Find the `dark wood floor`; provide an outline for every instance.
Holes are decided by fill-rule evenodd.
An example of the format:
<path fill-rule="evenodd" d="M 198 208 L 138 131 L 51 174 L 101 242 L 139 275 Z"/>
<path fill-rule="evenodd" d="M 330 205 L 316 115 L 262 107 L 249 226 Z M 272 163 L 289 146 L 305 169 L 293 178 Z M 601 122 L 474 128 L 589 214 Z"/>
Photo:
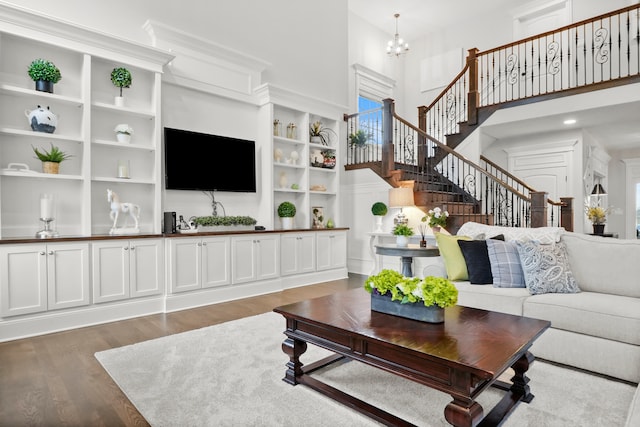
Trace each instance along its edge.
<path fill-rule="evenodd" d="M 149 425 L 111 379 L 94 357 L 94 353 L 143 341 L 271 311 L 274 307 L 343 290 L 362 286 L 365 276 L 351 275 L 348 279 L 291 289 L 281 292 L 172 313 L 154 315 L 15 341 L 0 344 L 0 426 L 144 426 Z"/>

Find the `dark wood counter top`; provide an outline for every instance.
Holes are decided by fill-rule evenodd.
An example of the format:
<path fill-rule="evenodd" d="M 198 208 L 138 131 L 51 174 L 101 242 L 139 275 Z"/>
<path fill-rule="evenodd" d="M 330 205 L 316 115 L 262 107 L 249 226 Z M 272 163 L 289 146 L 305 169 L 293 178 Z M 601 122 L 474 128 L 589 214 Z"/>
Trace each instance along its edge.
<path fill-rule="evenodd" d="M 211 231 L 194 233 L 156 234 L 142 234 L 120 235 L 92 235 L 88 236 L 74 235 L 40 239 L 41 238 L 22 236 L 24 237 L 13 237 L 0 239 L 0 245 L 5 244 L 51 243 L 86 241 L 112 240 L 121 239 L 138 239 L 161 238 L 176 238 L 206 236 L 252 234 L 270 234 L 277 233 L 279 234 L 301 232 L 321 232 L 342 231 L 350 229 L 342 226 L 342 228 L 309 229 L 275 230 L 243 230 L 221 231 Z"/>

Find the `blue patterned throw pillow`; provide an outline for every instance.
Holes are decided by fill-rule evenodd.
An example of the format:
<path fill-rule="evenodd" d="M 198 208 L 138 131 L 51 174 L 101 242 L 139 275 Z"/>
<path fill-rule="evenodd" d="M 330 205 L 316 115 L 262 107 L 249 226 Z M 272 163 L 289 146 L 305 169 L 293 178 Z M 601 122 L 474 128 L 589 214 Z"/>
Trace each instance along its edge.
<path fill-rule="evenodd" d="M 534 295 L 548 293 L 574 293 L 581 292 L 570 269 L 566 249 L 564 243 L 560 242 L 553 244 L 543 245 L 535 241 L 518 242 L 516 242 L 522 268 L 524 273 L 526 286 L 530 294 Z"/>

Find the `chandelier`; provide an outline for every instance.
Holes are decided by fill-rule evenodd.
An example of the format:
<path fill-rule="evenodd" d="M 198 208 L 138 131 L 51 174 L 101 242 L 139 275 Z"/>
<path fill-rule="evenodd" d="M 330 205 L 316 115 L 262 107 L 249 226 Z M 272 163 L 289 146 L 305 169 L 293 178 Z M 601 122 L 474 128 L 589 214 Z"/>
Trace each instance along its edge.
<path fill-rule="evenodd" d="M 388 42 L 387 47 L 387 55 L 394 55 L 398 57 L 409 50 L 409 46 L 408 43 L 405 43 L 402 38 L 400 38 L 398 31 L 398 19 L 400 15 L 397 12 L 394 16 L 396 20 L 396 28 L 394 38 Z"/>

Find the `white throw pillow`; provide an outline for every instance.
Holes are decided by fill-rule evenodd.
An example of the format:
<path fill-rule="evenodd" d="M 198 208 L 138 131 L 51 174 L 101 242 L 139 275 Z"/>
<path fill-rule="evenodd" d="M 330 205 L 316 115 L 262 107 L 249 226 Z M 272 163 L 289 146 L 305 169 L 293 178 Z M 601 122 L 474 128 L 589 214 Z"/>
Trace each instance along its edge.
<path fill-rule="evenodd" d="M 530 240 L 534 240 L 538 241 L 542 244 L 550 244 L 559 242 L 561 237 L 565 232 L 564 228 L 560 227 L 539 227 L 535 228 L 515 227 L 495 226 L 472 222 L 468 222 L 463 224 L 456 234 L 469 236 L 475 239 L 479 236 L 483 234 L 487 236 L 491 236 L 499 234 L 504 234 L 505 241 L 518 240 L 523 241 Z"/>

